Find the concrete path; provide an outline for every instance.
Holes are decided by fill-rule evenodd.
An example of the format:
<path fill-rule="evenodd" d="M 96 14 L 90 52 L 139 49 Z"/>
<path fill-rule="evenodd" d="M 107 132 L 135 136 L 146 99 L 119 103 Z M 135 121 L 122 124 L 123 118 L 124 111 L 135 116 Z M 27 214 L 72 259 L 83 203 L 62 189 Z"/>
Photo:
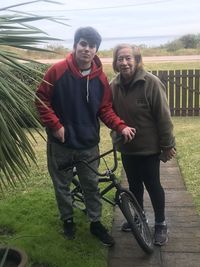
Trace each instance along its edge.
<path fill-rule="evenodd" d="M 200 267 L 200 217 L 198 216 L 194 206 L 191 194 L 187 192 L 182 178 L 180 172 L 176 159 L 174 159 L 167 163 L 161 163 L 161 178 L 164 189 L 165 187 L 166 199 L 166 217 L 169 230 L 169 241 L 167 245 L 162 247 L 155 247 L 155 252 L 151 255 L 146 255 L 138 245 L 131 233 L 125 233 L 120 231 L 120 226 L 124 220 L 123 216 L 118 208 L 116 208 L 112 230 L 112 234 L 116 241 L 116 245 L 109 250 L 108 267 Z M 146 211 L 150 226 L 153 227 L 154 221 L 153 212 L 148 195 L 146 193 L 145 198 L 145 203 Z M 123 180 L 123 185 L 127 187 L 126 179 Z"/>

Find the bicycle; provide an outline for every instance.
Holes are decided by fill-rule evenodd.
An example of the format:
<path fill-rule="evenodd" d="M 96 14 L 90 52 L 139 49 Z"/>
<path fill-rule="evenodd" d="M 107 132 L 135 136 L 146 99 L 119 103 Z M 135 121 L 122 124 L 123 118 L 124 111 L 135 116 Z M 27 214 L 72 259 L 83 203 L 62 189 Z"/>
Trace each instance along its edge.
<path fill-rule="evenodd" d="M 81 185 L 76 174 L 76 170 L 75 165 L 80 164 L 84 164 L 99 176 L 99 183 L 106 183 L 110 182 L 109 185 L 102 189 L 100 191 L 101 198 L 105 201 L 114 206 L 118 205 L 122 213 L 129 224 L 131 228 L 131 231 L 139 245 L 147 254 L 151 254 L 153 251 L 153 242 L 152 237 L 144 211 L 141 208 L 132 192 L 122 187 L 116 176 L 114 172 L 115 172 L 118 166 L 117 156 L 117 152 L 115 148 L 115 144 L 113 144 L 113 148 L 108 151 L 89 161 L 79 161 L 73 162 L 71 166 L 64 165 L 59 168 L 66 170 L 73 169 L 74 177 L 73 175 L 72 183 L 74 187 L 72 188 L 71 193 L 74 208 L 75 206 L 82 210 L 86 213 L 86 208 L 84 204 L 84 195 L 82 190 Z M 94 170 L 90 165 L 90 163 L 96 160 L 101 160 L 99 159 L 103 159 L 106 166 L 106 171 L 102 172 Z M 113 152 L 114 164 L 112 168 L 108 167 L 105 157 Z M 112 188 L 116 188 L 115 196 L 113 201 L 105 196 Z"/>

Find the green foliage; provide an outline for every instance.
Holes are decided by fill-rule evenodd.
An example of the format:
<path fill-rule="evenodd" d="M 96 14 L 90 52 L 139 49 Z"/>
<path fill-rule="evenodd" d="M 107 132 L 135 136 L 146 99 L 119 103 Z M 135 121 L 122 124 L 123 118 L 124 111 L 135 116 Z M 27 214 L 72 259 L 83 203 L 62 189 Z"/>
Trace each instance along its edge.
<path fill-rule="evenodd" d="M 11 68 L 10 71 L 17 78 L 24 84 L 28 87 L 29 87 L 33 94 L 33 96 L 39 84 L 42 80 L 43 79 L 43 75 L 47 70 L 49 66 L 45 64 L 35 63 L 26 63 L 26 64 L 29 68 L 29 72 L 27 73 L 22 72 L 15 68 Z M 20 126 L 24 128 L 24 124 L 28 128 L 32 127 L 31 122 L 30 114 L 24 113 L 23 110 L 19 116 L 15 117 L 15 114 L 13 114 Z M 24 102 L 29 108 L 30 113 L 36 117 L 38 116 L 37 113 L 34 102 L 34 98 L 32 99 L 26 98 L 25 97 Z"/>
<path fill-rule="evenodd" d="M 193 69 L 200 69 L 200 63 L 199 61 L 197 62 L 167 62 L 155 63 L 145 63 L 144 66 L 147 71 L 158 70 L 176 70 Z"/>
<path fill-rule="evenodd" d="M 113 55 L 113 49 L 108 49 L 110 50 L 102 50 L 98 51 L 98 56 L 101 57 L 112 57 Z"/>
<path fill-rule="evenodd" d="M 62 234 L 62 224 L 59 217 L 54 195 L 52 183 L 47 172 L 46 161 L 46 142 L 38 133 L 34 133 L 37 142 L 35 149 L 37 158 L 38 166 L 32 164 L 30 170 L 30 176 L 25 187 L 18 186 L 18 190 L 12 190 L 10 187 L 10 192 L 6 191 L 6 196 L 0 200 L 0 243 L 9 244 L 25 250 L 28 255 L 29 261 L 29 267 L 37 266 L 37 265 L 52 267 L 107 267 L 107 257 L 108 249 L 103 246 L 95 237 L 90 234 L 89 229 L 89 221 L 84 213 L 77 209 L 74 210 L 74 218 L 77 225 L 77 236 L 75 240 L 70 241 L 64 238 Z M 101 127 L 101 151 L 104 152 L 111 148 L 111 141 L 109 131 L 106 127 Z M 112 224 L 113 210 L 112 206 L 103 202 L 103 223 L 110 229 Z M 107 163 L 112 166 L 112 156 Z M 117 173 L 120 174 L 121 161 Z M 113 190 L 112 195 L 108 196 L 113 198 Z"/>
<path fill-rule="evenodd" d="M 0 135 L 0 190 L 2 191 L 4 187 L 15 186 L 17 181 L 23 182 L 24 178 L 28 176 L 30 161 L 35 161 L 35 154 L 31 142 L 34 141 L 34 136 L 28 127 L 32 127 L 37 130 L 40 126 L 38 117 L 32 108 L 35 97 L 34 91 L 32 89 L 29 85 L 15 75 L 15 71 L 29 78 L 31 83 L 37 83 L 41 81 L 41 77 L 39 80 L 32 74 L 34 73 L 42 75 L 39 71 L 22 62 L 21 60 L 27 60 L 22 56 L 18 55 L 18 49 L 25 50 L 40 51 L 48 51 L 35 46 L 38 44 L 51 40 L 55 40 L 55 38 L 51 38 L 45 35 L 44 32 L 37 28 L 29 25 L 30 22 L 47 19 L 48 20 L 56 21 L 53 17 L 39 16 L 33 14 L 16 12 L 11 10 L 12 6 L 0 9 L 1 13 L 0 18 L 1 27 L 0 32 Z M 32 2 L 31 0 L 30 2 L 22 3 L 14 5 L 15 8 Z M 29 138 L 24 130 L 24 128 L 30 133 Z M 43 0 L 43 2 L 55 2 L 48 0 Z M 9 15 L 4 13 L 5 11 L 9 11 Z M 9 49 L 10 47 L 16 50 Z"/>
<path fill-rule="evenodd" d="M 183 46 L 182 42 L 180 41 L 182 40 L 176 40 L 174 41 L 173 41 L 169 43 L 168 43 L 167 47 L 167 51 L 172 51 L 170 52 L 175 51 L 176 51 L 182 48 Z"/>
<path fill-rule="evenodd" d="M 115 74 L 111 65 L 107 64 L 108 65 L 104 65 L 103 68 L 103 69 L 107 76 L 109 81 L 113 80 L 112 79 L 115 75 Z"/>
<path fill-rule="evenodd" d="M 198 41 L 196 48 L 184 48 L 184 46 L 181 40 L 179 39 L 175 40 L 164 45 L 162 45 L 158 47 L 151 47 L 139 46 L 141 51 L 142 55 L 146 57 L 149 56 L 158 56 L 179 55 L 195 55 L 200 53 L 199 35 L 198 34 L 196 38 Z M 61 45 L 48 45 L 44 48 L 52 52 L 52 53 L 41 51 L 25 50 L 23 51 L 15 48 L 9 48 L 9 51 L 14 52 L 18 51 L 17 52 L 18 55 L 23 56 L 30 59 L 58 59 L 65 58 L 65 57 L 70 51 L 71 50 Z M 112 58 L 113 54 L 113 49 L 108 49 L 110 50 L 102 50 L 98 51 L 98 55 L 99 57 Z"/>
<path fill-rule="evenodd" d="M 188 34 L 179 38 L 174 40 L 175 41 L 170 42 L 165 45 L 161 46 L 167 49 L 167 51 L 172 51 L 170 52 L 176 51 L 180 49 L 196 49 L 200 47 L 200 34 Z"/>
<path fill-rule="evenodd" d="M 200 117 L 187 117 L 175 118 L 173 117 L 175 136 L 176 136 L 177 150 L 177 157 L 180 168 L 186 184 L 187 189 L 191 192 L 197 207 L 198 212 L 200 215 L 200 188 L 199 177 L 200 169 L 199 158 L 200 144 L 199 140 L 200 136 Z"/>
<path fill-rule="evenodd" d="M 199 35 L 191 34 L 187 34 L 189 35 L 185 35 L 180 38 L 181 43 L 182 41 L 183 47 L 184 48 L 195 48 L 193 49 L 197 48 L 197 47 L 200 43 L 200 33 Z"/>
<path fill-rule="evenodd" d="M 43 78 L 43 76 L 49 66 L 49 65 L 39 63 L 35 62 L 31 62 L 23 64 L 29 68 L 29 72 L 28 73 L 19 71 L 19 70 L 15 68 L 11 68 L 10 71 L 22 82 L 31 87 L 34 92 L 35 89 L 42 80 Z"/>
<path fill-rule="evenodd" d="M 79 210 L 75 209 L 74 219 L 77 225 L 77 236 L 75 240 L 71 241 L 64 238 L 62 234 L 62 225 L 59 220 L 52 189 L 48 187 L 45 189 L 41 189 L 21 195 L 17 194 L 15 198 L 8 198 L 2 201 L 0 206 L 1 218 L 1 222 L 0 229 L 3 224 L 5 230 L 7 226 L 13 233 L 10 239 L 6 235 L 0 236 L 1 242 L 9 242 L 10 245 L 16 246 L 24 249 L 28 255 L 29 259 L 29 266 L 37 263 L 43 266 L 70 267 L 79 266 L 92 267 L 107 267 L 106 261 L 107 249 L 104 248 L 101 243 L 90 234 L 88 220 L 84 213 Z"/>
<path fill-rule="evenodd" d="M 35 137 L 38 143 L 35 148 L 38 162 L 38 167 L 32 164 L 30 172 L 30 178 L 27 182 L 27 186 L 24 188 L 19 187 L 18 190 L 7 192 L 5 198 L 1 199 L 0 204 L 0 212 L 1 216 L 0 223 L 0 242 L 14 245 L 23 249 L 28 253 L 29 261 L 29 267 L 37 266 L 36 262 L 42 266 L 55 267 L 107 267 L 107 249 L 102 247 L 101 243 L 89 234 L 89 224 L 84 214 L 75 208 L 75 218 L 77 225 L 77 237 L 74 241 L 69 241 L 63 238 L 61 231 L 62 225 L 59 221 L 52 183 L 48 177 L 45 152 L 46 148 L 45 140 L 42 139 L 40 135 L 35 133 Z M 177 149 L 177 157 L 184 180 L 185 179 L 188 190 L 192 193 L 198 209 L 200 215 L 200 196 L 199 175 L 200 171 L 199 156 L 200 149 L 199 145 L 200 117 L 184 118 L 177 118 L 173 117 L 174 127 L 176 137 Z M 101 151 L 107 151 L 111 145 L 110 141 L 109 130 L 105 127 L 101 127 Z M 112 207 L 104 203 L 103 216 L 104 223 L 110 227 L 112 220 Z M 121 167 L 121 162 L 116 174 L 120 175 Z"/>

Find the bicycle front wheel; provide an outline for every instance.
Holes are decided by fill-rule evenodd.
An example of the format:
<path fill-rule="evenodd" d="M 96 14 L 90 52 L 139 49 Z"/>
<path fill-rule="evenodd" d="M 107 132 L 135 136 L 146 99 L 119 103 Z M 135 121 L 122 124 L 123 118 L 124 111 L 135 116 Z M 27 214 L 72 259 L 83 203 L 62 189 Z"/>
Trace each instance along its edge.
<path fill-rule="evenodd" d="M 130 226 L 133 234 L 137 241 L 139 245 L 143 250 L 144 251 L 149 254 L 153 252 L 153 242 L 151 232 L 148 225 L 144 212 L 141 208 L 134 196 L 131 192 L 127 190 L 128 191 L 123 190 L 119 195 L 119 206 L 122 212 Z"/>

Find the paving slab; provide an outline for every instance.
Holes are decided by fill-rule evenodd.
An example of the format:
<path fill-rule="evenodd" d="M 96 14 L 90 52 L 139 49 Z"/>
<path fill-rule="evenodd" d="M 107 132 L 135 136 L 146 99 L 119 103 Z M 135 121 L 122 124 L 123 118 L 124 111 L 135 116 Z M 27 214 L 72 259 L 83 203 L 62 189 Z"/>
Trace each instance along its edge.
<path fill-rule="evenodd" d="M 154 251 L 152 255 L 147 255 L 139 246 L 131 233 L 125 233 L 120 230 L 121 225 L 124 221 L 124 217 L 118 207 L 115 208 L 115 212 L 112 229 L 112 234 L 115 239 L 116 243 L 114 247 L 109 249 L 108 260 L 108 267 L 179 267 L 200 267 L 200 217 L 197 213 L 191 194 L 187 191 L 176 159 L 174 159 L 166 163 L 161 163 L 161 178 L 162 184 L 165 190 L 166 200 L 166 218 L 169 230 L 169 242 L 163 247 L 155 247 Z M 150 228 L 153 233 L 154 217 L 152 208 L 148 194 L 145 191 L 145 211 L 148 218 Z M 127 181 L 123 172 L 124 177 L 122 183 L 124 187 L 128 188 Z"/>

